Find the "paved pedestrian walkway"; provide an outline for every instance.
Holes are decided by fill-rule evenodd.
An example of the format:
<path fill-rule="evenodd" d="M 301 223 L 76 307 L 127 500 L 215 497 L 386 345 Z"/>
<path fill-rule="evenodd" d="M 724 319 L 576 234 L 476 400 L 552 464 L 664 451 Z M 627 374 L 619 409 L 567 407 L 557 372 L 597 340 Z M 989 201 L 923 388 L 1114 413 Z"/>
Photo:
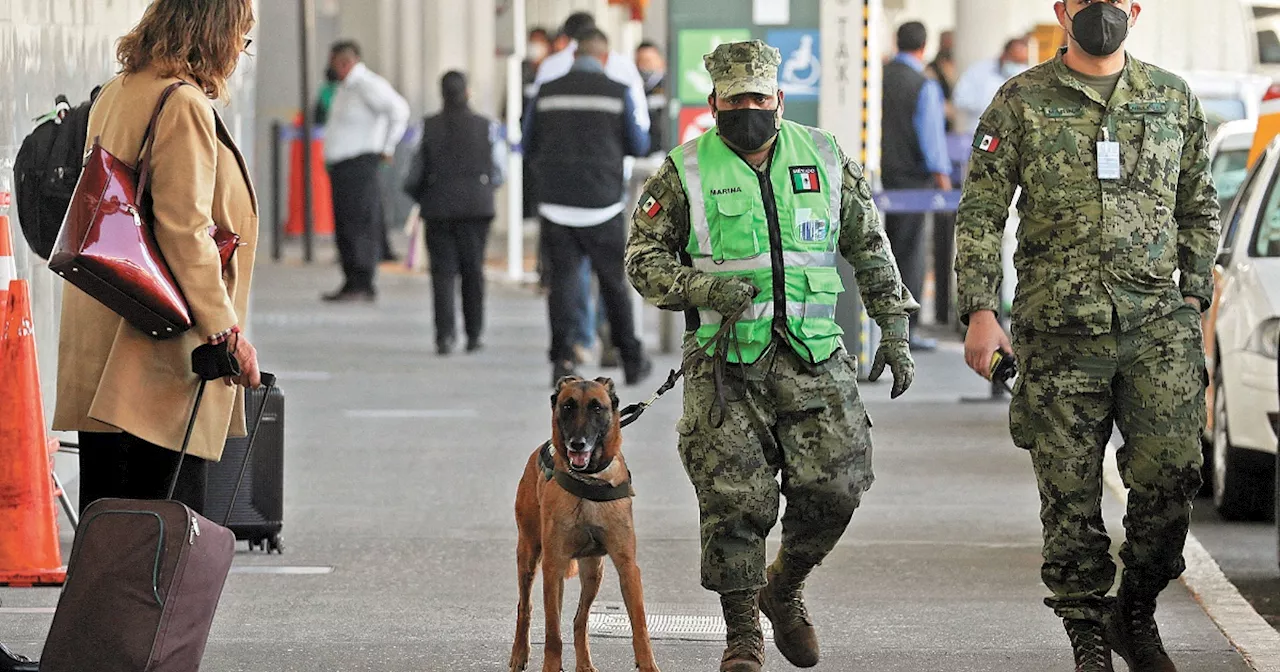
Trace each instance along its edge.
<path fill-rule="evenodd" d="M 485 351 L 441 359 L 434 354 L 428 284 L 423 277 L 386 276 L 378 305 L 322 306 L 317 297 L 337 282 L 332 266 L 264 265 L 257 270 L 251 332 L 265 368 L 278 373 L 287 397 L 286 553 L 277 557 L 241 551 L 223 597 L 203 669 L 215 672 L 419 671 L 506 670 L 516 605 L 514 491 L 526 458 L 549 433 L 546 306 L 544 300 L 524 288 L 492 286 Z M 1061 624 L 1041 602 L 1038 503 L 1029 459 L 1008 440 L 1004 405 L 958 404 L 961 396 L 983 396 L 986 385 L 967 371 L 955 345 L 919 358 L 918 381 L 905 398 L 890 402 L 885 383 L 863 388 L 873 420 L 877 479 L 843 542 L 810 581 L 807 592 L 823 645 L 820 669 L 836 672 L 1067 672 L 1073 668 Z M 639 554 L 659 664 L 668 672 L 715 670 L 722 646 L 715 639 L 717 601 L 698 585 L 698 530 L 695 498 L 674 450 L 679 391 L 667 396 L 626 433 L 624 449 L 635 478 Z M 1175 583 L 1162 601 L 1161 626 L 1174 657 L 1185 672 L 1241 672 L 1250 669 L 1182 586 Z M 31 656 L 39 652 L 58 596 L 55 589 L 0 590 L 0 638 Z M 592 650 L 601 671 L 633 669 L 628 639 L 597 636 Z M 620 592 L 612 569 L 606 575 L 594 628 L 603 633 L 616 623 Z M 660 381 L 657 376 L 641 388 L 619 388 L 625 403 L 645 398 Z M 766 669 L 791 669 L 772 647 Z M 541 641 L 541 603 L 536 599 L 534 641 Z M 1110 501 L 1111 529 L 1119 530 L 1119 510 Z M 569 584 L 567 613 L 576 605 L 576 584 Z M 659 356 L 661 370 L 677 365 L 673 356 Z M 541 652 L 536 643 L 531 668 L 540 670 Z M 589 375 L 621 373 L 587 368 Z"/>

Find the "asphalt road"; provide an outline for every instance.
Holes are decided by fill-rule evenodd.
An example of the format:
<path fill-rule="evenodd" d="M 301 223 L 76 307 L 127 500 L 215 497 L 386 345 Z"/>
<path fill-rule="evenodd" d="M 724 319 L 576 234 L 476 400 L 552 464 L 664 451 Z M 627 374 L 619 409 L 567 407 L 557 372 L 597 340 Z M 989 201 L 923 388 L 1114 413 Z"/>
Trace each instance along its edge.
<path fill-rule="evenodd" d="M 1280 630 L 1280 563 L 1277 552 L 1277 525 L 1273 522 L 1247 523 L 1225 521 L 1215 512 L 1212 499 L 1201 499 L 1197 503 L 1193 518 L 1192 531 L 1210 553 L 1226 575 L 1251 605 L 1272 625 Z"/>
<path fill-rule="evenodd" d="M 421 277 L 385 276 L 378 305 L 325 306 L 316 297 L 337 284 L 335 267 L 263 264 L 256 272 L 251 337 L 287 395 L 286 552 L 279 557 L 239 552 L 215 622 L 203 669 L 219 672 L 505 670 L 516 615 L 514 489 L 526 459 L 549 432 L 546 308 L 544 301 L 526 289 L 492 286 L 487 349 L 473 356 L 435 357 L 427 281 Z M 876 481 L 840 546 L 810 580 L 807 592 L 823 645 L 822 671 L 929 672 L 1066 672 L 1073 667 L 1061 624 L 1041 602 L 1038 501 L 1028 457 L 1010 444 L 1003 404 L 960 404 L 960 397 L 985 395 L 986 385 L 966 371 L 954 346 L 920 357 L 917 384 L 905 398 L 890 402 L 886 383 L 863 388 L 874 423 Z M 658 661 L 666 672 L 714 670 L 720 654 L 716 597 L 699 587 L 697 502 L 674 450 L 679 391 L 662 400 L 627 432 L 624 449 L 635 478 L 639 556 Z M 1245 672 L 1249 667 L 1181 585 L 1174 584 L 1162 598 L 1161 628 L 1183 672 Z M 0 589 L 0 636 L 22 653 L 39 654 L 57 597 L 56 589 Z M 628 639 L 612 636 L 620 594 L 610 569 L 593 620 L 593 649 L 599 670 L 632 669 Z M 620 388 L 624 403 L 642 399 L 660 382 L 660 375 L 642 388 Z M 771 647 L 767 670 L 791 669 Z M 534 609 L 534 642 L 541 642 L 541 604 Z M 1111 530 L 1119 529 L 1115 501 L 1108 503 Z M 566 611 L 576 603 L 576 587 L 569 584 Z M 662 356 L 659 367 L 674 367 L 674 357 Z M 617 374 L 588 367 L 584 374 Z M 63 473 L 74 493 L 74 473 Z"/>

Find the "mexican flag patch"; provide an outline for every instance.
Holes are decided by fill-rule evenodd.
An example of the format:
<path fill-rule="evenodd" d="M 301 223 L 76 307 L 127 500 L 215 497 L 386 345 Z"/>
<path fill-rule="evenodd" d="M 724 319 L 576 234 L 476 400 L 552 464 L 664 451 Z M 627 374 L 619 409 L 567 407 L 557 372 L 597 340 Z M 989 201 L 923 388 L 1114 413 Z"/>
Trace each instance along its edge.
<path fill-rule="evenodd" d="M 821 191 L 821 184 L 817 166 L 796 166 L 790 168 L 790 172 L 793 186 L 793 192 L 798 194 L 803 193 L 815 193 Z"/>
<path fill-rule="evenodd" d="M 640 204 L 640 209 L 650 218 L 654 218 L 662 209 L 662 205 L 651 195 L 646 192 L 642 196 Z"/>
<path fill-rule="evenodd" d="M 998 137 L 986 134 L 979 134 L 975 139 L 974 148 L 980 151 L 994 154 L 999 148 L 1001 141 Z"/>

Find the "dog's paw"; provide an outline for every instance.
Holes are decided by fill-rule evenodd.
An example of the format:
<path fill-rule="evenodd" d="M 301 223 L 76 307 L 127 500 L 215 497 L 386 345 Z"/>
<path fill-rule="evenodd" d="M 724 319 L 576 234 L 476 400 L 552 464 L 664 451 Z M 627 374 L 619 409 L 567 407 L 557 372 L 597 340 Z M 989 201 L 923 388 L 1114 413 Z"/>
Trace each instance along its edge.
<path fill-rule="evenodd" d="M 575 672 L 599 672 L 599 670 L 592 665 L 588 664 L 589 665 L 580 665 L 576 667 Z"/>
<path fill-rule="evenodd" d="M 523 672 L 527 669 L 529 656 L 529 652 L 527 649 L 523 651 L 513 651 L 509 663 L 509 672 Z"/>

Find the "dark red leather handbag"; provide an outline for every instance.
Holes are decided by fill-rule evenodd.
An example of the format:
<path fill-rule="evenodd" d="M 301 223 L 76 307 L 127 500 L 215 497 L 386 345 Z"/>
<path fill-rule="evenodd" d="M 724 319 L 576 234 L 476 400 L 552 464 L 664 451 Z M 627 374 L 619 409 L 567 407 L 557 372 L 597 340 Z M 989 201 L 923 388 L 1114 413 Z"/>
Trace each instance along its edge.
<path fill-rule="evenodd" d="M 194 326 L 190 309 L 157 244 L 152 226 L 147 188 L 150 178 L 152 145 L 151 136 L 161 112 L 170 95 L 186 82 L 177 82 L 165 89 L 154 111 L 143 138 L 143 149 L 136 168 L 118 159 L 95 141 L 74 192 L 69 209 L 49 260 L 49 267 L 73 285 L 114 311 L 136 328 L 158 339 L 173 338 Z M 239 242 L 239 235 L 210 226 L 224 268 L 228 264 Z"/>

